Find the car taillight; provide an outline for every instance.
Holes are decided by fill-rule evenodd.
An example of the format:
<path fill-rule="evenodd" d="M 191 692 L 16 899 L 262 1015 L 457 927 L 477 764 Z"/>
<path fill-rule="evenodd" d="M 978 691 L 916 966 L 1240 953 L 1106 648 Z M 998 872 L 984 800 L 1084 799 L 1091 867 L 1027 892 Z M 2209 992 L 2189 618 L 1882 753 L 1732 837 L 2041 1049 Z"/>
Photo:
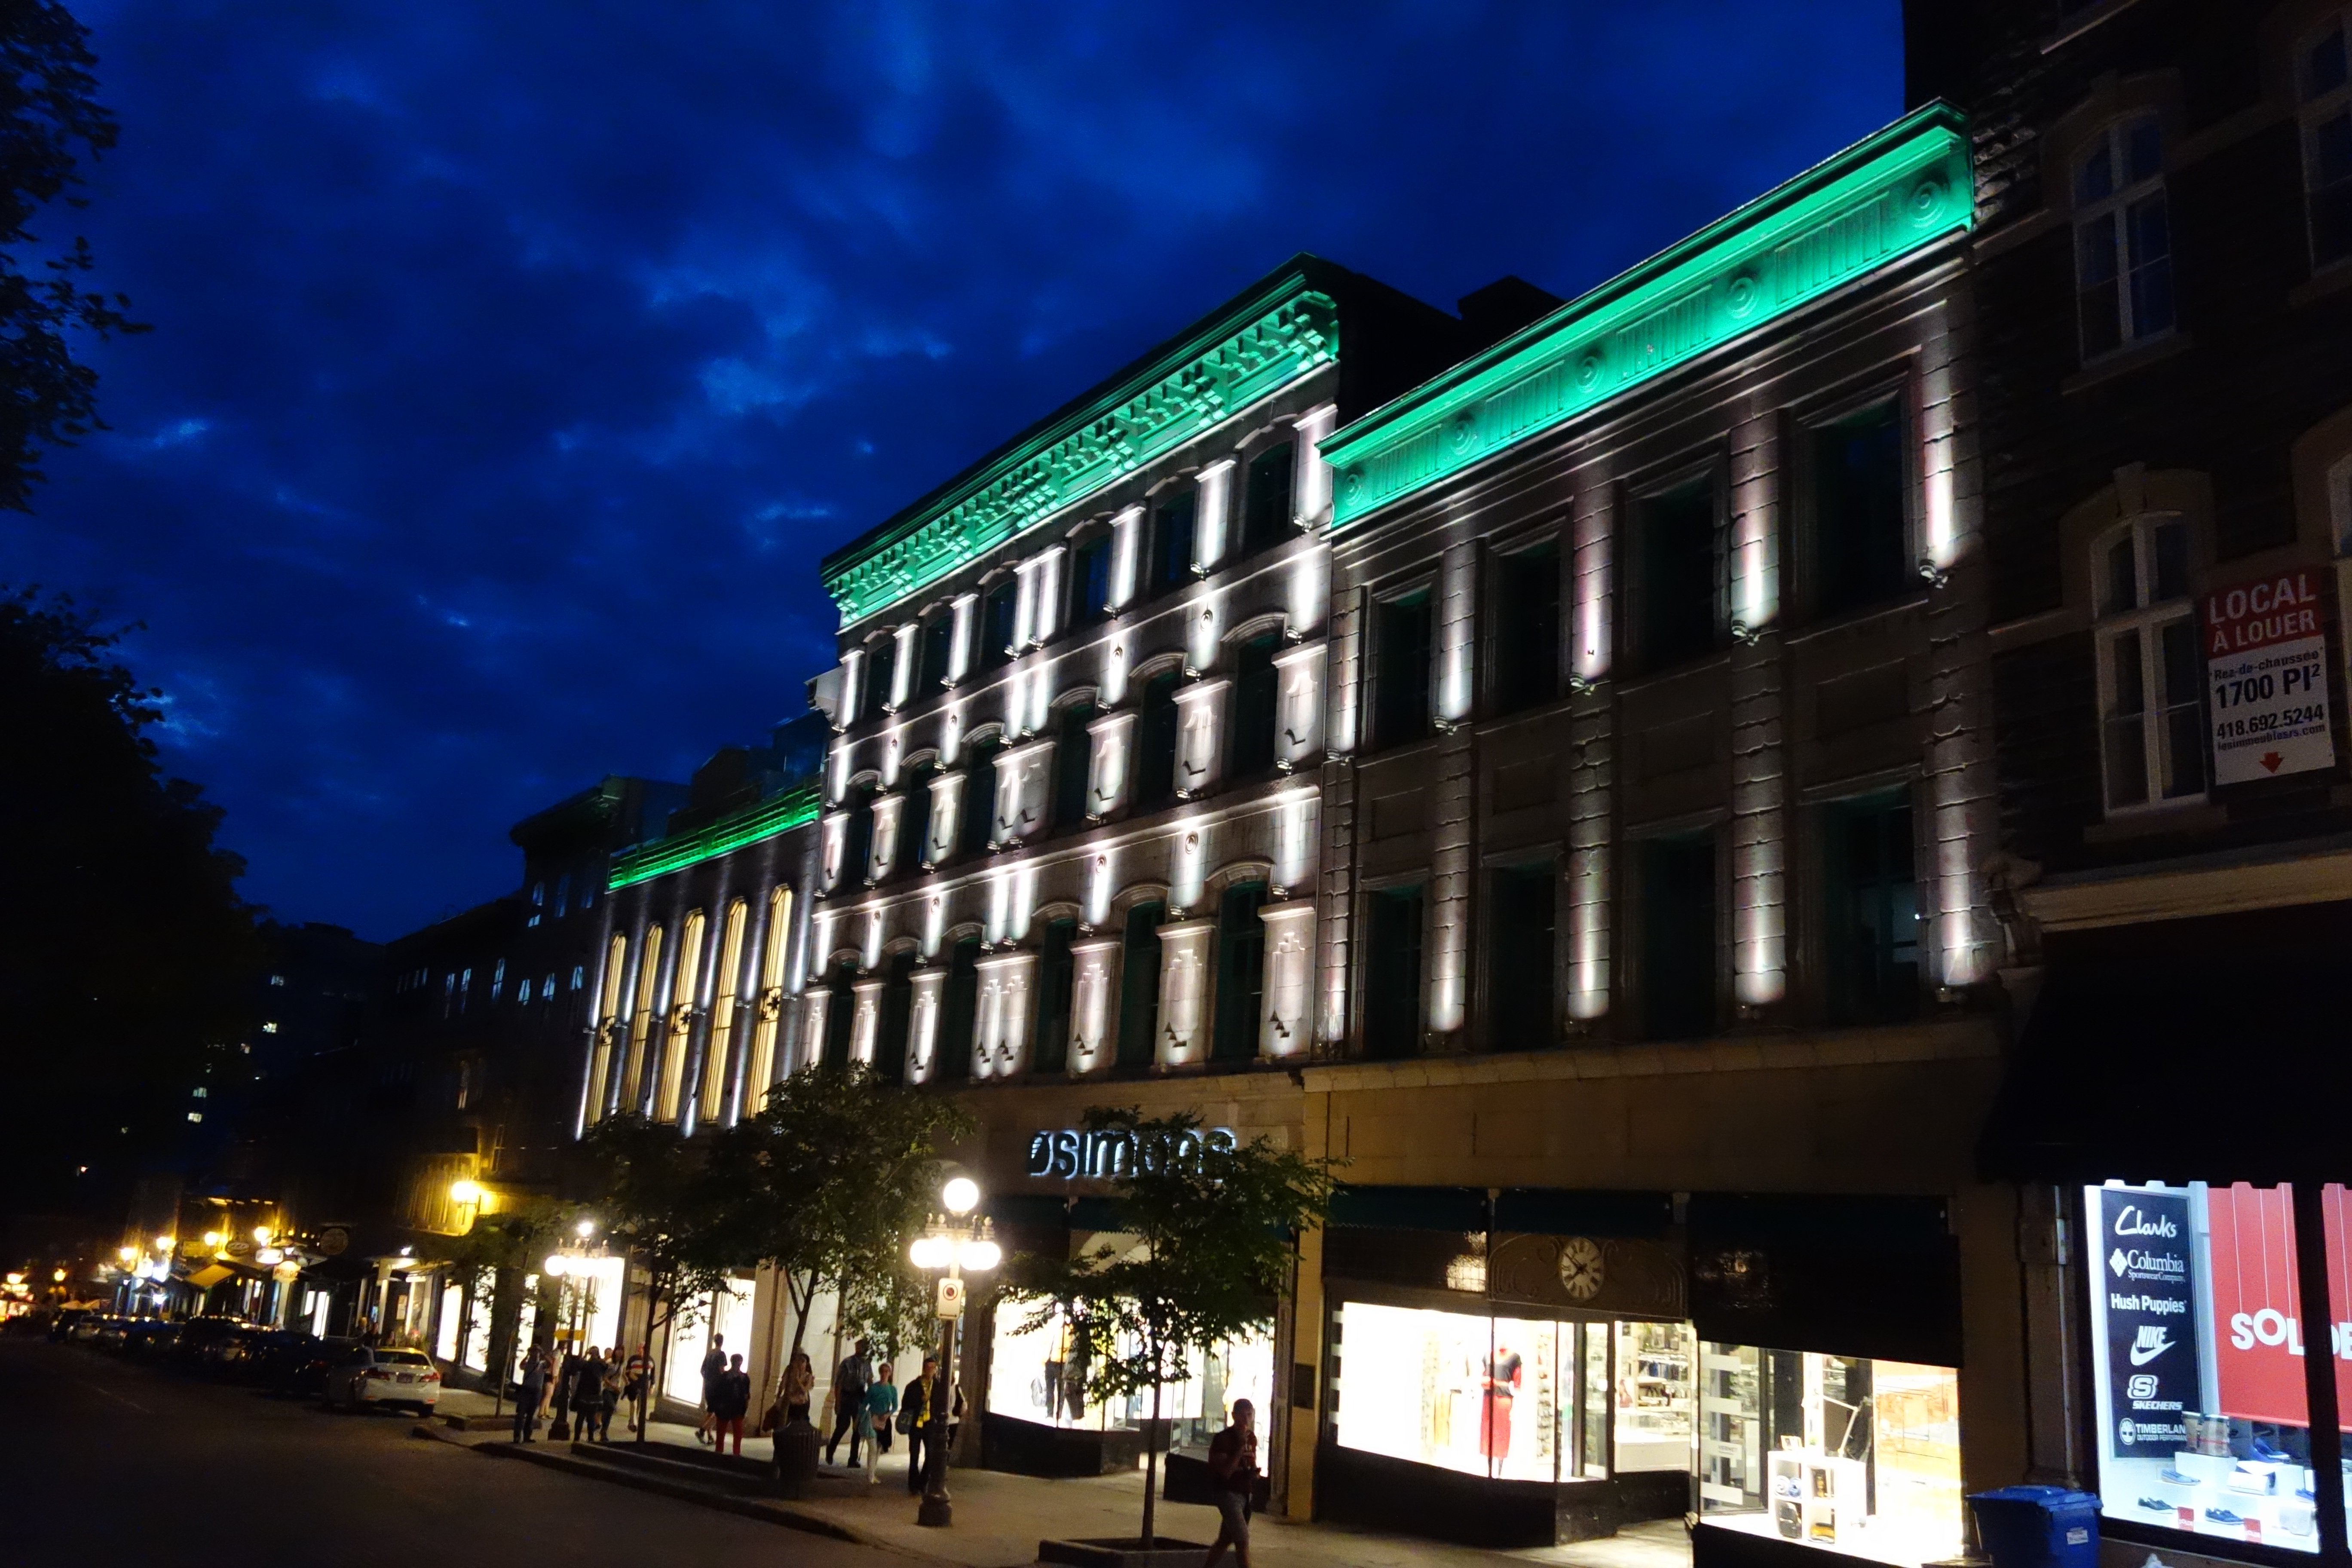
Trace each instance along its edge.
<path fill-rule="evenodd" d="M 372 1379 L 389 1379 L 393 1374 L 387 1370 L 383 1368 L 372 1366 L 363 1370 L 361 1374 L 363 1378 Z"/>
<path fill-rule="evenodd" d="M 438 1383 L 441 1379 L 441 1374 L 436 1371 L 421 1374 L 419 1381 L 428 1383 Z"/>

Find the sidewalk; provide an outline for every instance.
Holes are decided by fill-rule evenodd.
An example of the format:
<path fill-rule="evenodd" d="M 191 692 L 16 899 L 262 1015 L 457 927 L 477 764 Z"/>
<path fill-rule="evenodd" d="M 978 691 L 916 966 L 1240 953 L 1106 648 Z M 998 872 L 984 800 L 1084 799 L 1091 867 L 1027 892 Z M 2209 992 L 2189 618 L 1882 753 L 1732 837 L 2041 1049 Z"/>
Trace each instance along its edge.
<path fill-rule="evenodd" d="M 766 1480 L 772 1445 L 766 1437 L 746 1440 L 742 1465 L 714 1460 L 688 1426 L 656 1421 L 641 1447 L 625 1430 L 622 1415 L 609 1448 L 550 1441 L 542 1422 L 536 1445 L 511 1447 L 502 1430 L 452 1430 L 436 1419 L 432 1436 L 501 1457 L 511 1456 L 622 1484 L 637 1485 L 802 1529 L 891 1549 L 952 1568 L 1011 1568 L 1034 1563 L 1039 1540 L 1133 1536 L 1139 1527 L 1143 1486 L 1140 1473 L 1077 1479 L 1044 1479 L 971 1468 L 950 1472 L 955 1522 L 946 1530 L 918 1527 L 907 1489 L 904 1439 L 882 1458 L 878 1483 L 868 1488 L 861 1471 L 823 1467 L 813 1497 L 788 1502 L 773 1497 Z M 1644 1524 L 1610 1540 L 1559 1548 L 1502 1553 L 1330 1524 L 1302 1524 L 1262 1515 L 1255 1524 L 1253 1557 L 1265 1568 L 1689 1568 L 1689 1550 L 1680 1521 Z M 1215 1537 L 1215 1514 L 1208 1507 L 1161 1501 L 1156 1517 L 1160 1534 L 1207 1543 Z M 488 1415 L 492 1403 L 487 1394 L 445 1391 L 438 1415 Z"/>

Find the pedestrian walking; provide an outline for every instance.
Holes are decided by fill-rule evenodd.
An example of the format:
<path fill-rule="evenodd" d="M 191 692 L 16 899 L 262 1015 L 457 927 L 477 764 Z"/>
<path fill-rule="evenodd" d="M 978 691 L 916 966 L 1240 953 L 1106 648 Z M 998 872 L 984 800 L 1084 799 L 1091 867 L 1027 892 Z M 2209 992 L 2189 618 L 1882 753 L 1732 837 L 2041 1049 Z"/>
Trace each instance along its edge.
<path fill-rule="evenodd" d="M 925 1473 L 931 1447 L 937 1438 L 929 1419 L 935 1389 L 937 1358 L 926 1355 L 918 1376 L 905 1390 L 898 1423 L 899 1430 L 908 1436 L 908 1490 L 911 1496 L 924 1492 Z"/>
<path fill-rule="evenodd" d="M 865 1399 L 866 1420 L 869 1429 L 864 1467 L 867 1484 L 872 1485 L 877 1481 L 877 1457 L 888 1447 L 890 1431 L 899 1405 L 899 1396 L 890 1364 L 886 1361 L 880 1363 Z"/>
<path fill-rule="evenodd" d="M 1221 1520 L 1219 1533 L 1209 1552 L 1203 1568 L 1214 1568 L 1230 1545 L 1240 1568 L 1250 1568 L 1249 1523 L 1258 1463 L 1254 1404 L 1246 1398 L 1234 1402 L 1230 1425 L 1213 1438 L 1208 1458 L 1214 1500 Z"/>
<path fill-rule="evenodd" d="M 550 1365 L 548 1355 L 543 1347 L 534 1345 L 524 1357 L 518 1380 L 519 1389 L 515 1409 L 512 1442 L 527 1443 L 534 1440 L 537 1419 L 546 1396 Z"/>
<path fill-rule="evenodd" d="M 621 1347 L 615 1344 L 605 1363 L 603 1384 L 599 1393 L 597 1410 L 597 1442 L 609 1444 L 611 1422 L 620 1401 L 625 1384 Z"/>
<path fill-rule="evenodd" d="M 809 1419 L 814 1381 L 813 1363 L 804 1351 L 795 1351 L 793 1355 L 784 1376 L 781 1395 L 786 1426 L 796 1420 L 805 1422 Z"/>
<path fill-rule="evenodd" d="M 701 1415 L 697 1432 L 698 1441 L 707 1446 L 710 1444 L 714 1422 L 711 1407 L 711 1397 L 718 1379 L 727 1371 L 728 1362 L 723 1348 L 723 1336 L 713 1334 L 709 1347 L 700 1364 L 701 1390 Z"/>
<path fill-rule="evenodd" d="M 646 1423 L 653 1365 L 646 1344 L 641 1343 L 625 1363 L 623 1393 L 633 1407 L 629 1428 L 634 1433 L 642 1433 Z"/>
<path fill-rule="evenodd" d="M 604 1383 L 605 1364 L 599 1351 L 592 1345 L 573 1364 L 570 1388 L 570 1400 L 573 1440 L 582 1442 L 593 1441 L 596 1418 L 601 1407 Z"/>
<path fill-rule="evenodd" d="M 742 1355 L 731 1355 L 729 1365 L 712 1379 L 709 1398 L 716 1452 L 725 1454 L 730 1435 L 735 1455 L 740 1457 L 744 1421 L 751 1396 L 751 1376 L 742 1371 Z"/>
<path fill-rule="evenodd" d="M 869 1342 L 862 1338 L 837 1367 L 833 1390 L 835 1420 L 824 1457 L 828 1467 L 835 1463 L 835 1452 L 845 1432 L 850 1440 L 850 1466 L 855 1468 L 859 1463 L 861 1429 L 866 1425 L 865 1399 L 872 1382 Z"/>
<path fill-rule="evenodd" d="M 581 1357 L 575 1345 L 565 1348 L 555 1366 L 551 1381 L 550 1408 L 552 1418 L 550 1428 L 551 1439 L 562 1440 L 572 1436 L 570 1416 L 574 1383 Z"/>

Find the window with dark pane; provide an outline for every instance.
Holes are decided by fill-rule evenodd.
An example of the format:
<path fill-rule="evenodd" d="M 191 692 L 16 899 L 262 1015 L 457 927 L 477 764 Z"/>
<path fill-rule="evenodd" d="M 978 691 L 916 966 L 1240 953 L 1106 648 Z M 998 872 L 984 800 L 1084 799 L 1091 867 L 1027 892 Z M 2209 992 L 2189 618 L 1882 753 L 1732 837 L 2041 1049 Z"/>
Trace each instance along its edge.
<path fill-rule="evenodd" d="M 2300 52 L 2298 90 L 2309 237 L 2314 268 L 2325 268 L 2352 256 L 2352 71 L 2347 71 L 2347 29 L 2352 19 L 2339 13 L 2315 37 L 2307 39 Z"/>
<path fill-rule="evenodd" d="M 1269 771 L 1275 764 L 1279 671 L 1274 661 L 1281 639 L 1269 633 L 1242 645 L 1237 652 L 1228 712 L 1227 777 L 1245 780 Z"/>
<path fill-rule="evenodd" d="M 908 773 L 901 786 L 902 800 L 895 868 L 901 870 L 918 867 L 928 857 L 931 827 L 933 792 L 929 785 L 939 772 L 935 762 L 926 762 Z"/>
<path fill-rule="evenodd" d="M 904 1082 L 911 1024 L 912 976 L 919 956 L 910 951 L 893 955 L 887 967 L 877 1021 L 876 1069 L 884 1081 L 891 1083 Z"/>
<path fill-rule="evenodd" d="M 2137 520 L 2099 545 L 2093 557 L 2098 583 L 2097 674 L 2100 700 L 2100 752 L 2106 807 L 2111 813 L 2197 796 L 2206 789 L 2203 669 L 2191 595 L 2189 527 L 2177 517 L 2156 516 Z"/>
<path fill-rule="evenodd" d="M 823 1061 L 828 1068 L 844 1068 L 849 1063 L 855 1026 L 856 997 L 854 987 L 856 971 L 845 960 L 835 965 L 828 984 L 829 996 Z"/>
<path fill-rule="evenodd" d="M 995 756 L 1003 750 L 1001 740 L 992 736 L 965 747 L 957 847 L 965 854 L 979 854 L 988 849 L 994 832 L 996 782 Z"/>
<path fill-rule="evenodd" d="M 2115 123 L 2104 128 L 2077 158 L 2074 180 L 2076 277 L 2082 353 L 2086 361 L 2170 330 L 2175 322 L 2167 196 L 2162 175 L 2162 138 L 2159 123 L 2151 113 Z"/>
<path fill-rule="evenodd" d="M 1496 563 L 1493 670 L 1496 711 L 1507 713 L 1549 702 L 1559 695 L 1561 626 L 1560 554 L 1556 542 L 1499 556 Z"/>
<path fill-rule="evenodd" d="M 1711 476 L 1642 499 L 1637 504 L 1636 533 L 1640 573 L 1640 652 L 1652 668 L 1669 666 L 1709 653 L 1717 644 L 1718 585 L 1716 486 Z"/>
<path fill-rule="evenodd" d="M 1366 912 L 1363 1037 L 1366 1056 L 1375 1059 L 1395 1059 L 1418 1054 L 1422 1037 L 1422 969 L 1423 941 L 1423 889 L 1414 886 L 1377 889 L 1368 896 Z"/>
<path fill-rule="evenodd" d="M 1296 531 L 1291 528 L 1294 458 L 1292 444 L 1285 442 L 1255 456 L 1248 465 L 1244 489 L 1242 553 L 1252 554 L 1273 546 Z"/>
<path fill-rule="evenodd" d="M 1717 1022 L 1716 851 L 1713 835 L 1703 833 L 1639 841 L 1635 858 L 1640 889 L 1640 980 L 1643 1035 L 1652 1039 L 1691 1038 L 1714 1033 Z"/>
<path fill-rule="evenodd" d="M 1155 511 L 1152 527 L 1149 579 L 1150 594 L 1158 595 L 1192 580 L 1192 565 L 1194 559 L 1197 514 L 1197 493 L 1188 489 L 1160 505 Z"/>
<path fill-rule="evenodd" d="M 1913 810 L 1907 791 L 1890 791 L 1823 807 L 1823 942 L 1830 1021 L 1839 1024 L 1888 1023 L 1916 1016 L 1920 1000 L 1919 921 Z"/>
<path fill-rule="evenodd" d="M 840 884 L 847 888 L 864 882 L 869 874 L 872 849 L 874 786 L 870 784 L 853 784 L 845 804 L 847 815 L 845 828 L 845 844 L 840 871 Z"/>
<path fill-rule="evenodd" d="M 1086 820 L 1090 773 L 1091 739 L 1087 727 L 1097 711 L 1091 702 L 1073 702 L 1058 710 L 1055 721 L 1052 821 L 1056 829 L 1076 826 Z"/>
<path fill-rule="evenodd" d="M 910 683 L 910 692 L 918 697 L 946 681 L 950 670 L 955 619 L 952 612 L 943 610 L 923 625 L 919 639 L 919 662 L 914 679 Z"/>
<path fill-rule="evenodd" d="M 1109 612 L 1112 536 L 1108 531 L 1095 534 L 1077 546 L 1070 560 L 1069 602 L 1066 619 L 1071 628 L 1081 628 L 1099 623 Z"/>
<path fill-rule="evenodd" d="M 1155 901 L 1132 906 L 1126 919 L 1122 952 L 1119 1027 L 1116 1058 L 1120 1068 L 1137 1069 L 1150 1067 L 1157 1059 L 1157 1036 L 1162 945 L 1158 933 L 1166 918 L 1165 906 Z"/>
<path fill-rule="evenodd" d="M 1551 861 L 1500 868 L 1491 871 L 1488 921 L 1489 1049 L 1521 1050 L 1550 1046 L 1558 1037 L 1554 994 L 1555 975 L 1556 880 Z"/>
<path fill-rule="evenodd" d="M 1834 616 L 1895 597 L 1918 584 L 1911 561 L 1901 408 L 1891 399 L 1811 429 L 1809 442 L 1817 614 Z"/>
<path fill-rule="evenodd" d="M 973 667 L 983 671 L 1000 668 L 1010 660 L 1014 635 L 1018 589 L 1017 580 L 1009 576 L 988 589 L 982 601 L 979 642 Z"/>
<path fill-rule="evenodd" d="M 1136 811 L 1150 811 L 1174 800 L 1176 760 L 1180 717 L 1176 697 L 1181 677 L 1172 670 L 1151 678 L 1144 686 L 1138 718 L 1135 770 L 1130 779 L 1130 792 Z"/>
<path fill-rule="evenodd" d="M 897 640 L 896 636 L 885 636 L 868 643 L 862 705 L 866 718 L 884 713 L 890 702 L 896 669 Z"/>
<path fill-rule="evenodd" d="M 979 937 L 967 937 L 956 942 L 952 949 L 941 1004 L 941 1019 L 937 1038 L 934 1080 L 961 1081 L 969 1077 L 976 1039 L 978 985 L 978 965 L 982 946 Z"/>
<path fill-rule="evenodd" d="M 1049 922 L 1040 942 L 1037 976 L 1037 1000 L 1031 1051 L 1032 1070 L 1041 1073 L 1061 1073 L 1066 1070 L 1076 963 L 1071 949 L 1076 923 L 1069 919 Z"/>
<path fill-rule="evenodd" d="M 1264 924 L 1258 914 L 1267 900 L 1266 884 L 1251 882 L 1226 888 L 1219 902 L 1212 1059 L 1225 1061 L 1248 1061 L 1257 1055 L 1259 1018 L 1263 1008 Z"/>
<path fill-rule="evenodd" d="M 1377 602 L 1373 616 L 1372 725 L 1374 748 L 1382 749 L 1418 741 L 1431 732 L 1431 666 L 1433 606 L 1431 593 L 1424 589 Z"/>

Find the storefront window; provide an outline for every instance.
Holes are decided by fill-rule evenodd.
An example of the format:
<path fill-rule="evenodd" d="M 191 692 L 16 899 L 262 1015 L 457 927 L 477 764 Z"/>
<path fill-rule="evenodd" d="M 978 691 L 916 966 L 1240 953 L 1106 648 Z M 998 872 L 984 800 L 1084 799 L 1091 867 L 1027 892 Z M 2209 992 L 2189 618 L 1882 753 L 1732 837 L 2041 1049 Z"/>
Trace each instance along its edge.
<path fill-rule="evenodd" d="M 1138 1425 L 1152 1417 L 1153 1396 L 1148 1389 L 1107 1405 L 1089 1401 L 1086 1387 L 1090 1370 L 1086 1348 L 1061 1316 L 1051 1314 L 1031 1326 L 1036 1307 L 1006 1301 L 996 1308 L 987 1403 L 990 1413 L 1061 1427 L 1112 1428 Z M 1159 1400 L 1160 1417 L 1171 1422 L 1171 1447 L 1203 1447 L 1226 1423 L 1234 1402 L 1247 1397 L 1262 1414 L 1270 1410 L 1274 1361 L 1271 1337 L 1253 1336 L 1188 1352 L 1185 1380 L 1162 1386 Z"/>
<path fill-rule="evenodd" d="M 1686 1326 L 1667 1322 L 1573 1323 L 1349 1301 L 1339 1307 L 1333 1412 L 1335 1439 L 1343 1447 L 1499 1479 L 1547 1481 L 1610 1476 L 1613 1436 L 1617 1469 L 1685 1469 L 1690 1458 L 1690 1390 Z"/>
<path fill-rule="evenodd" d="M 1699 1492 L 1704 1522 L 1899 1564 L 1914 1564 L 1951 1555 L 1963 1544 L 1956 1370 L 1906 1363 L 1708 1342 L 1701 1344 Z"/>
<path fill-rule="evenodd" d="M 2317 1551 L 2290 1187 L 2126 1185 L 2119 1183 L 2085 1189 L 2085 1263 L 2092 1274 L 2090 1320 L 2104 1513 L 2109 1517 L 2305 1552 Z"/>

